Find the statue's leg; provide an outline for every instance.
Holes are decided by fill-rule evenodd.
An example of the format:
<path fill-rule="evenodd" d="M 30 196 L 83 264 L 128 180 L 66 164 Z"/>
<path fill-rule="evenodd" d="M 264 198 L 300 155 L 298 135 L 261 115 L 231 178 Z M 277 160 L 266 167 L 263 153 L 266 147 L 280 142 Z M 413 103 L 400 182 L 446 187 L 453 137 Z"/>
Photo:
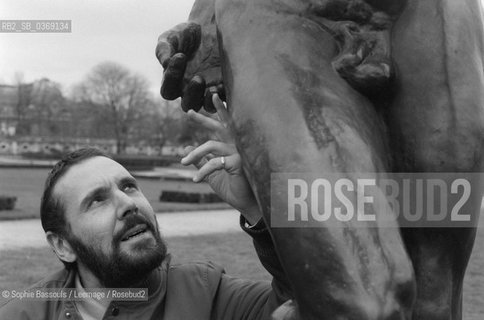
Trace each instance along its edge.
<path fill-rule="evenodd" d="M 431 0 L 427 1 L 409 0 L 405 9 L 394 27 L 392 36 L 393 56 L 397 66 L 396 98 L 388 110 L 388 126 L 390 130 L 395 164 L 394 170 L 398 172 L 480 172 L 483 152 L 484 112 L 483 39 L 481 8 L 478 0 L 457 1 L 451 0 Z M 461 319 L 462 295 L 462 284 L 466 267 L 471 253 L 476 231 L 475 226 L 470 228 L 402 229 L 403 237 L 414 266 L 417 282 L 417 299 L 413 319 Z M 473 200 L 474 214 L 479 215 L 482 194 Z"/>
<path fill-rule="evenodd" d="M 238 1 L 225 0 L 216 2 L 216 15 L 221 52 L 224 83 L 237 140 L 237 146 L 243 158 L 244 166 L 263 212 L 265 220 L 270 226 L 271 218 L 271 187 L 274 197 L 272 201 L 282 201 L 288 195 L 278 193 L 282 186 L 270 184 L 272 172 L 288 172 L 311 173 L 323 177 L 338 173 L 351 179 L 359 178 L 361 173 L 376 173 L 388 171 L 386 142 L 382 121 L 368 100 L 353 89 L 334 70 L 332 63 L 339 49 L 330 31 L 312 19 L 316 15 L 310 2 L 298 1 L 242 0 Z M 271 233 L 286 274 L 292 286 L 302 319 L 409 319 L 414 298 L 413 271 L 395 222 L 392 227 L 380 228 L 378 223 L 354 221 L 340 222 L 334 219 L 321 223 L 315 228 L 272 228 Z M 365 209 L 378 215 L 389 214 L 369 205 Z M 275 213 L 283 218 L 288 216 L 287 210 Z"/>

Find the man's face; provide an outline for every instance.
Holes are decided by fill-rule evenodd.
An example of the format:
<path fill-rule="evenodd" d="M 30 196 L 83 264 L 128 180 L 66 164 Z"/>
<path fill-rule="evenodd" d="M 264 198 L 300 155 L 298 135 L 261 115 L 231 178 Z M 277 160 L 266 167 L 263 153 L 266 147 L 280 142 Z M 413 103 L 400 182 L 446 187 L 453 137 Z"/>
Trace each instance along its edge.
<path fill-rule="evenodd" d="M 122 287 L 131 285 L 143 279 L 155 268 L 160 265 L 166 254 L 166 247 L 160 237 L 157 222 L 152 208 L 142 193 L 136 181 L 122 165 L 106 157 L 94 157 L 72 166 L 58 182 L 54 189 L 54 197 L 58 198 L 65 209 L 66 221 L 70 228 L 67 239 L 73 248 L 77 256 L 77 262 L 83 265 L 92 272 L 105 287 Z"/>

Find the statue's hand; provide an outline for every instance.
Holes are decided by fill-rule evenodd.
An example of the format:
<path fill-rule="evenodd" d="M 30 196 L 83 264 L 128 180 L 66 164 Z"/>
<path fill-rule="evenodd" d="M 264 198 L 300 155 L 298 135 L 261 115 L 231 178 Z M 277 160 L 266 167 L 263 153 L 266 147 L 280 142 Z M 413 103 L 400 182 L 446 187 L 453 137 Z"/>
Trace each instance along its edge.
<path fill-rule="evenodd" d="M 202 25 L 194 22 L 182 23 L 160 35 L 156 49 L 157 58 L 164 68 L 164 75 L 160 93 L 166 100 L 172 100 L 182 97 L 181 107 L 185 112 L 191 109 L 197 111 L 203 106 L 207 111 L 212 113 L 216 112 L 212 102 L 212 94 L 216 92 L 224 99 L 220 61 L 216 32 L 215 25 L 210 19 L 210 23 L 201 21 Z"/>

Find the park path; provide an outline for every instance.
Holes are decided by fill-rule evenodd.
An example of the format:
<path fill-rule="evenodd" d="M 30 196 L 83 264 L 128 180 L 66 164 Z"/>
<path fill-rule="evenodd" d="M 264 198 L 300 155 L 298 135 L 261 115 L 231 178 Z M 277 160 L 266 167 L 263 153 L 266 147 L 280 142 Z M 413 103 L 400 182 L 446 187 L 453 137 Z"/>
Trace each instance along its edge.
<path fill-rule="evenodd" d="M 163 236 L 167 237 L 200 235 L 213 233 L 232 232 L 242 232 L 239 226 L 239 213 L 235 210 L 215 210 L 213 211 L 197 211 L 157 214 L 156 216 Z M 47 247 L 44 232 L 41 226 L 40 219 L 29 219 L 27 220 L 0 221 L 0 250 L 9 249 L 16 249 L 24 247 Z"/>

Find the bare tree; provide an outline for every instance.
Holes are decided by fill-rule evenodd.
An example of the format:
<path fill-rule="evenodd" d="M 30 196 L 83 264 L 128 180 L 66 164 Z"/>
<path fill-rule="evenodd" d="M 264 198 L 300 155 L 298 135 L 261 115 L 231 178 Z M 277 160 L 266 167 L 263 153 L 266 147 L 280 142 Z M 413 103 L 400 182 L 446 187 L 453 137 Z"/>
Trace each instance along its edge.
<path fill-rule="evenodd" d="M 113 129 L 117 153 L 123 153 L 126 147 L 128 139 L 132 133 L 137 121 L 140 121 L 141 115 L 144 113 L 151 103 L 150 95 L 147 89 L 148 85 L 144 77 L 133 74 L 126 68 L 114 62 L 104 62 L 94 67 L 83 82 L 76 87 L 74 96 L 76 100 L 81 101 L 88 102 L 101 108 L 105 108 L 109 113 L 109 123 Z"/>
<path fill-rule="evenodd" d="M 24 75 L 20 72 L 16 72 L 14 76 L 14 84 L 17 89 L 17 97 L 15 105 L 16 129 L 16 135 L 20 135 L 29 134 L 28 129 L 26 121 L 27 109 L 31 103 L 33 97 L 32 93 L 33 89 L 33 83 L 28 84 L 24 82 Z"/>
<path fill-rule="evenodd" d="M 152 130 L 154 139 L 156 144 L 160 147 L 164 146 L 165 144 L 169 144 L 173 145 L 178 144 L 178 139 L 180 134 L 182 130 L 182 119 L 185 117 L 179 106 L 173 106 L 174 102 L 169 102 L 165 100 L 159 99 L 156 105 L 157 114 L 156 119 L 152 124 Z"/>
<path fill-rule="evenodd" d="M 66 120 L 63 118 L 63 114 L 66 110 L 65 99 L 60 84 L 57 83 L 46 78 L 43 78 L 34 82 L 31 97 L 31 103 L 29 106 L 29 111 L 35 118 L 34 120 L 38 129 L 37 134 L 41 136 L 46 135 L 57 135 L 61 134 L 62 122 Z"/>
<path fill-rule="evenodd" d="M 20 136 L 29 135 L 43 136 L 44 135 L 55 135 L 60 134 L 60 123 L 62 114 L 65 110 L 65 99 L 61 90 L 61 86 L 57 83 L 45 78 L 29 83 L 24 82 L 23 73 L 17 72 L 14 77 L 14 83 L 16 88 L 17 94 L 15 105 L 16 129 L 16 135 Z"/>

